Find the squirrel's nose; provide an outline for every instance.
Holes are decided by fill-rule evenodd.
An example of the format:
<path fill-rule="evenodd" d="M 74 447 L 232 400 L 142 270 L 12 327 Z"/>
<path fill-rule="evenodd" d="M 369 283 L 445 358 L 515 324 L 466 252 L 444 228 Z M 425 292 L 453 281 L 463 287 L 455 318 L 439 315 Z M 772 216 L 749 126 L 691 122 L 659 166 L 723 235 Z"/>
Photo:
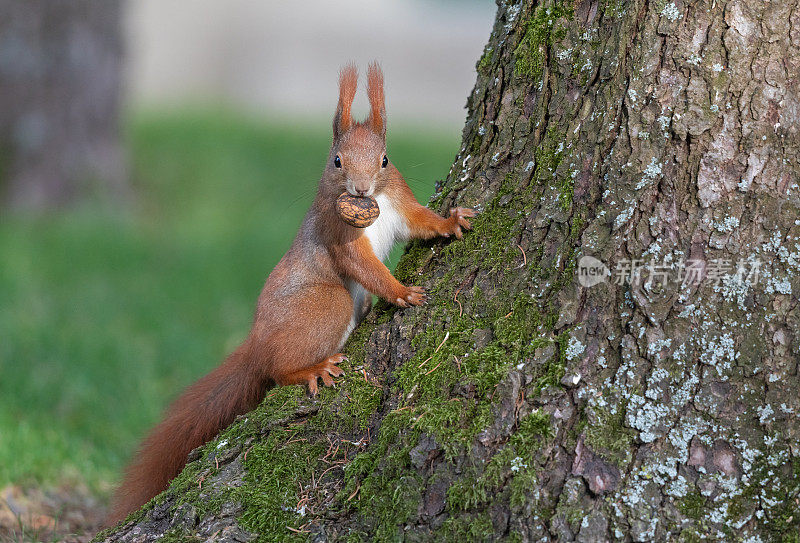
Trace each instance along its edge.
<path fill-rule="evenodd" d="M 363 197 L 364 196 L 368 193 L 368 190 L 358 189 L 356 189 L 356 191 L 358 194 L 358 195 Z"/>

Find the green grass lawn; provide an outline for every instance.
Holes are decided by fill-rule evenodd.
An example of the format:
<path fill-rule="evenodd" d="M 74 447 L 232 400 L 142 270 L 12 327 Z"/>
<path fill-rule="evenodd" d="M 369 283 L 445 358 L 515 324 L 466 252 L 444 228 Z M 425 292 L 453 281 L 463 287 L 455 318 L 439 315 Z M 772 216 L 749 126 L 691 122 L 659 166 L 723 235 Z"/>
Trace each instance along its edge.
<path fill-rule="evenodd" d="M 270 270 L 288 247 L 314 193 L 330 144 L 327 118 L 314 127 L 274 125 L 224 114 L 186 114 L 171 116 L 141 115 L 129 124 L 128 137 L 135 198 L 123 213 L 88 207 L 40 217 L 10 216 L 0 217 L 0 487 L 8 483 L 57 484 L 81 481 L 96 491 L 107 491 L 139 440 L 183 387 L 218 364 L 247 334 L 258 292 Z M 389 154 L 423 203 L 432 192 L 434 180 L 444 178 L 457 150 L 458 135 L 389 128 Z"/>

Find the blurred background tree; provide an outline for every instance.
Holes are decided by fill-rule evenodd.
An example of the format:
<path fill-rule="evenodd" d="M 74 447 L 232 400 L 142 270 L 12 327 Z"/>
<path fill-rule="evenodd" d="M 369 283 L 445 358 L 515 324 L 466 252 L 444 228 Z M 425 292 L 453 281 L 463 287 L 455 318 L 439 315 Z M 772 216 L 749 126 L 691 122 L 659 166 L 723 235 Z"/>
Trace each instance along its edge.
<path fill-rule="evenodd" d="M 0 186 L 5 204 L 34 208 L 59 206 L 97 193 L 118 196 L 127 193 L 125 162 L 120 139 L 120 106 L 123 45 L 121 31 L 121 2 L 117 0 L 99 2 L 60 0 L 0 0 Z"/>

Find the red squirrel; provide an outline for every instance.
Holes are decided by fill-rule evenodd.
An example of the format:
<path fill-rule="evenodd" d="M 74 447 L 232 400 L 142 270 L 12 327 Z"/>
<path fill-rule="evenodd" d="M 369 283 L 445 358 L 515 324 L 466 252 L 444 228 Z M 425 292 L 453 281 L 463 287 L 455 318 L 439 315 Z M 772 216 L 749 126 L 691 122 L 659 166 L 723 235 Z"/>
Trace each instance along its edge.
<path fill-rule="evenodd" d="M 353 122 L 350 109 L 356 92 L 358 76 L 355 66 L 348 65 L 340 71 L 338 104 L 333 122 L 333 142 L 314 202 L 305 217 L 292 245 L 269 275 L 258 300 L 252 328 L 247 338 L 221 365 L 189 387 L 170 407 L 165 418 L 145 439 L 116 494 L 109 520 L 115 523 L 162 491 L 184 466 L 189 452 L 213 438 L 239 415 L 256 408 L 271 386 L 305 384 L 315 396 L 319 377 L 327 387 L 344 371 L 337 366 L 346 356 L 339 352 L 351 332 L 372 307 L 371 293 L 401 307 L 423 304 L 426 299 L 424 288 L 401 284 L 383 263 L 395 241 L 453 235 L 459 239 L 475 212 L 465 208 L 452 208 L 446 219 L 418 203 L 402 176 L 386 156 L 386 121 L 382 71 L 376 63 L 370 64 L 367 77 L 370 111 L 366 122 Z M 344 222 L 335 211 L 335 200 L 345 191 L 354 196 L 373 196 L 381 209 L 378 219 L 366 228 L 356 228 Z"/>

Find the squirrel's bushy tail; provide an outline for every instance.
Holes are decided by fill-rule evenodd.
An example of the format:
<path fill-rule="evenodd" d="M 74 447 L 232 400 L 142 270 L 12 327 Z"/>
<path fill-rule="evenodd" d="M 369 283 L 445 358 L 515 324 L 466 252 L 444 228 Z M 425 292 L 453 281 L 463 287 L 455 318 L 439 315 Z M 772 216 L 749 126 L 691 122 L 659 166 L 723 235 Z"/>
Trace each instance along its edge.
<path fill-rule="evenodd" d="M 107 524 L 115 524 L 166 488 L 171 480 L 180 473 L 190 452 L 213 438 L 233 421 L 237 415 L 245 413 L 256 407 L 265 394 L 268 379 L 259 377 L 262 372 L 258 371 L 258 361 L 254 360 L 246 343 L 229 356 L 223 364 L 188 388 L 170 407 L 164 420 L 156 426 L 143 442 L 135 459 L 126 470 L 124 479 L 114 498 Z"/>

